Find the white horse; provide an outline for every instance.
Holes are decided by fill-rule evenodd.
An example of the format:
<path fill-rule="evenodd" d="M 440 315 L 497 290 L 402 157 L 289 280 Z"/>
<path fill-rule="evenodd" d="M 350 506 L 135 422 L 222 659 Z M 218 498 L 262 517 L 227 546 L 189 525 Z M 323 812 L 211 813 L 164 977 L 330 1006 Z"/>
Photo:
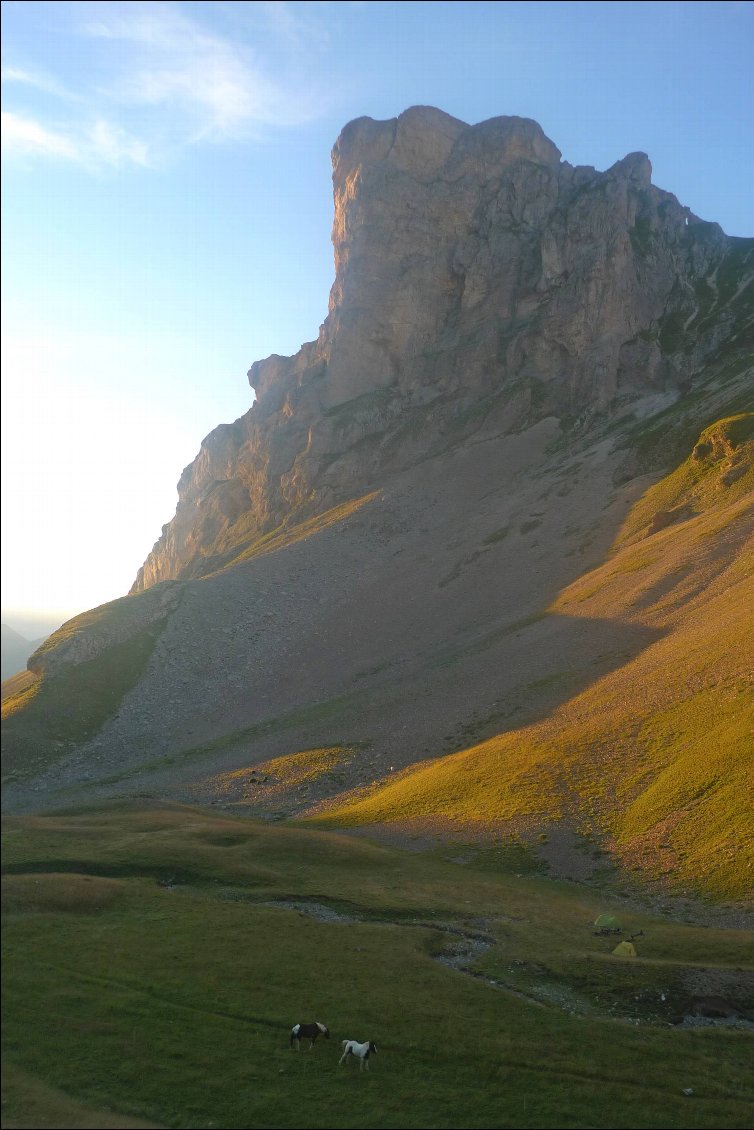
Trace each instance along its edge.
<path fill-rule="evenodd" d="M 370 1054 L 377 1054 L 377 1050 L 376 1046 L 373 1042 L 369 1041 L 362 1043 L 351 1040 L 342 1040 L 343 1054 L 339 1062 L 339 1065 L 344 1063 L 350 1056 L 354 1056 L 360 1060 L 360 1070 L 363 1070 L 365 1066 L 369 1071 L 369 1064 L 368 1062 Z"/>

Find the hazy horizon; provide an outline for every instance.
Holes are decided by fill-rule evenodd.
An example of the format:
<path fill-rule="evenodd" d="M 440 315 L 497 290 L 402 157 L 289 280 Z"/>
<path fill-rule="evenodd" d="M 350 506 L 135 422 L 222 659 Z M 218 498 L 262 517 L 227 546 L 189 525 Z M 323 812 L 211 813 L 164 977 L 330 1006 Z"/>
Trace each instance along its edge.
<path fill-rule="evenodd" d="M 49 635 L 67 621 L 87 609 L 81 609 L 72 612 L 56 613 L 49 613 L 9 609 L 3 608 L 0 614 L 0 621 L 30 642 Z"/>

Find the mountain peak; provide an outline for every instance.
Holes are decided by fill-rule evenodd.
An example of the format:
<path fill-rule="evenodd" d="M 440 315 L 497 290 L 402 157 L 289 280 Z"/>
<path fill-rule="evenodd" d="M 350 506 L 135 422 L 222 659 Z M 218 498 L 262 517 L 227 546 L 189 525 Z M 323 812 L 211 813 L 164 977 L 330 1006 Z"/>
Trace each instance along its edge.
<path fill-rule="evenodd" d="M 335 280 L 321 334 L 292 357 L 274 355 L 253 365 L 248 376 L 258 399 L 246 417 L 213 433 L 180 481 L 178 510 L 141 572 L 134 588 L 218 567 L 235 523 L 262 535 L 281 522 L 317 511 L 425 456 L 450 434 L 465 443 L 472 420 L 504 433 L 543 418 L 590 420 L 624 397 L 650 392 L 673 397 L 687 390 L 719 341 L 711 319 L 701 319 L 705 332 L 689 336 L 678 330 L 702 314 L 694 287 L 737 250 L 715 225 L 692 224 L 676 197 L 651 185 L 651 165 L 645 153 L 631 153 L 604 172 L 569 165 L 533 119 L 502 115 L 471 126 L 434 107 L 414 106 L 389 121 L 358 117 L 344 127 L 333 149 Z"/>

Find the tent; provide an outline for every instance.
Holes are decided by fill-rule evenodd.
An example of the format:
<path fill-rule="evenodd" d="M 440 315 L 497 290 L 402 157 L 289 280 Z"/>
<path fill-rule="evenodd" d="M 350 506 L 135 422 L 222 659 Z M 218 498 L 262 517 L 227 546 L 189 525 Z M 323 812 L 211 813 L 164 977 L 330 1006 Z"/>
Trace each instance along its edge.
<path fill-rule="evenodd" d="M 613 955 L 632 958 L 636 958 L 637 954 L 636 949 L 632 943 L 628 941 L 622 941 L 612 950 Z"/>
<path fill-rule="evenodd" d="M 594 926 L 599 929 L 620 929 L 620 922 L 614 914 L 604 913 L 598 916 L 594 922 Z"/>

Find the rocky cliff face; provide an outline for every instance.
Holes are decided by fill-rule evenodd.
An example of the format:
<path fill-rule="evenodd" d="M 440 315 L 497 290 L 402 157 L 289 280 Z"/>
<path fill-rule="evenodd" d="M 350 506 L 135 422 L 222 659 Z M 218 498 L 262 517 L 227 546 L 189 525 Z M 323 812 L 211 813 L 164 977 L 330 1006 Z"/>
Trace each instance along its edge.
<path fill-rule="evenodd" d="M 333 149 L 335 279 L 327 318 L 316 342 L 305 344 L 295 357 L 272 356 L 253 365 L 248 377 L 258 399 L 244 418 L 214 430 L 180 480 L 178 511 L 142 567 L 131 592 L 139 592 L 162 580 L 206 575 L 232 560 L 239 548 L 286 522 L 321 511 L 431 454 L 484 428 L 509 433 L 551 416 L 565 428 L 584 428 L 649 389 L 685 395 L 722 344 L 736 352 L 748 327 L 743 292 L 752 241 L 728 239 L 717 225 L 700 222 L 670 194 L 652 186 L 649 159 L 632 153 L 605 172 L 569 165 L 533 120 L 503 116 L 471 127 L 435 109 L 416 106 L 390 122 L 361 118 L 346 126 Z"/>

